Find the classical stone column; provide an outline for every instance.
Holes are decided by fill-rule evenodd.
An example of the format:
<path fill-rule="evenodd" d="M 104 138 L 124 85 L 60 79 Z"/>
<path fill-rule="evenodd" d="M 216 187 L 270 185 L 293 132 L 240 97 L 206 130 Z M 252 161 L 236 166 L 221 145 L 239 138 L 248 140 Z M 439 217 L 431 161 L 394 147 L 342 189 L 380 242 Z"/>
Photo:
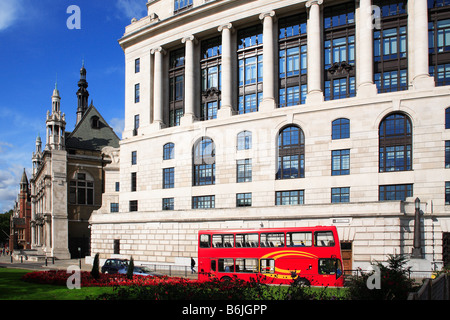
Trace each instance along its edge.
<path fill-rule="evenodd" d="M 222 50 L 221 63 L 222 67 L 221 78 L 222 76 L 221 83 L 222 81 L 221 90 L 221 107 L 218 111 L 218 118 L 225 118 L 229 117 L 233 114 L 232 99 L 232 76 L 231 39 L 232 25 L 233 24 L 229 23 L 218 27 L 218 31 L 222 33 Z"/>
<path fill-rule="evenodd" d="M 184 99 L 184 114 L 180 121 L 182 125 L 186 124 L 190 124 L 194 121 L 195 117 L 195 86 L 194 49 L 195 38 L 191 35 L 182 39 L 182 41 L 185 45 L 185 79 L 184 84 L 185 88 Z"/>
<path fill-rule="evenodd" d="M 410 12 L 408 12 L 409 19 L 408 23 L 413 23 L 414 27 L 413 26 L 414 33 L 412 39 L 409 37 L 408 42 L 413 44 L 414 56 L 413 77 L 412 82 L 415 89 L 429 88 L 434 86 L 434 79 L 429 76 L 428 45 L 428 15 L 427 0 L 413 0 L 414 12 L 411 18 L 410 16 Z"/>
<path fill-rule="evenodd" d="M 164 126 L 163 119 L 163 95 L 164 97 L 163 84 L 164 79 L 163 70 L 163 55 L 165 54 L 165 50 L 161 47 L 157 47 L 159 48 L 152 49 L 151 53 L 154 54 L 154 84 L 153 105 L 154 109 L 153 114 L 153 121 L 152 126 L 156 129 L 160 129 Z"/>
<path fill-rule="evenodd" d="M 265 111 L 269 111 L 275 109 L 276 105 L 275 100 L 275 71 L 274 49 L 276 46 L 274 39 L 273 28 L 275 12 L 271 11 L 269 12 L 260 14 L 259 18 L 262 20 L 263 24 L 263 99 L 259 110 Z"/>
<path fill-rule="evenodd" d="M 357 52 L 359 60 L 356 68 L 358 83 L 357 92 L 357 96 L 367 97 L 368 96 L 372 96 L 377 94 L 377 89 L 373 79 L 373 33 L 374 25 L 371 0 L 359 0 L 359 17 L 357 21 L 356 31 L 359 36 L 357 43 Z"/>
<path fill-rule="evenodd" d="M 323 4 L 323 0 L 310 0 L 306 2 L 306 7 L 309 8 L 309 12 L 307 24 L 307 52 L 308 84 L 308 91 L 306 99 L 306 103 L 319 103 L 324 101 L 322 86 L 322 75 L 323 71 L 322 64 L 322 55 L 323 57 L 321 39 L 322 39 L 321 32 L 320 9 L 319 5 Z"/>

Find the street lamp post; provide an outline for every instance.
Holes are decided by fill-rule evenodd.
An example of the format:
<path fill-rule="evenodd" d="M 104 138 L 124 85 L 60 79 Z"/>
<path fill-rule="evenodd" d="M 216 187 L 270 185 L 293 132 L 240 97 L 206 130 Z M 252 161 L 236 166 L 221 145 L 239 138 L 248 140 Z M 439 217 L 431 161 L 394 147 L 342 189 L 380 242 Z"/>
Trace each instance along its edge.
<path fill-rule="evenodd" d="M 414 237 L 413 248 L 411 258 L 417 259 L 421 259 L 422 258 L 422 254 L 421 241 L 422 243 L 421 234 L 421 230 L 420 209 L 420 199 L 417 197 L 415 200 L 415 211 L 414 232 Z"/>

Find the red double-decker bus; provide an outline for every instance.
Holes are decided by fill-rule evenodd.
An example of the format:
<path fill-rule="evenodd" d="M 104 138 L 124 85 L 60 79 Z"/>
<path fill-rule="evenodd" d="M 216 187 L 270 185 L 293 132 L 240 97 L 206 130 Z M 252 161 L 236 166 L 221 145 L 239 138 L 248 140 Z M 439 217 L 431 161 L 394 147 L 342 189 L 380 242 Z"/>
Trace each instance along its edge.
<path fill-rule="evenodd" d="M 344 282 L 340 245 L 336 228 L 332 226 L 318 226 L 314 227 L 294 228 L 281 228 L 221 230 L 205 230 L 199 231 L 198 241 L 198 280 L 205 280 L 215 277 L 222 279 L 229 279 L 236 277 L 243 280 L 258 279 L 263 283 L 284 284 L 291 284 L 294 277 L 311 286 L 343 286 Z"/>

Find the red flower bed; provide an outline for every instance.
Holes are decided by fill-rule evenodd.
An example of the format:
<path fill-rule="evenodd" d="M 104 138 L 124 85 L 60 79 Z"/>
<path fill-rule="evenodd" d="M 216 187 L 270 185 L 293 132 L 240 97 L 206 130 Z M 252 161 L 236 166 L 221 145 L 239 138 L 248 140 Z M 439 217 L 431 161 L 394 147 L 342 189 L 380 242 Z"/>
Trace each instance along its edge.
<path fill-rule="evenodd" d="M 91 273 L 86 271 L 80 271 L 80 282 L 81 287 L 102 286 L 146 286 L 157 285 L 161 283 L 183 283 L 191 281 L 183 278 L 169 277 L 167 276 L 157 277 L 134 275 L 132 280 L 128 279 L 125 274 L 100 274 L 98 279 L 94 279 L 91 275 Z M 72 273 L 68 273 L 63 270 L 51 270 L 49 271 L 40 271 L 27 273 L 22 278 L 22 280 L 36 283 L 58 285 L 66 286 L 68 278 L 74 274 Z M 73 279 L 69 280 L 73 282 Z"/>

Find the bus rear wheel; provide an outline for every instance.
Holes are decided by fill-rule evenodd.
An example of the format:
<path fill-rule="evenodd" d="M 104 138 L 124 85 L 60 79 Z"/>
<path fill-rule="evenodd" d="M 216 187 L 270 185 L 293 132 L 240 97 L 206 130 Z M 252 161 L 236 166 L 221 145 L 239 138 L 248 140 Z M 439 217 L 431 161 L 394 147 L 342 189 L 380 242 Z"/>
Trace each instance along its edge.
<path fill-rule="evenodd" d="M 221 281 L 231 281 L 231 277 L 227 276 L 225 276 L 221 278 Z"/>

